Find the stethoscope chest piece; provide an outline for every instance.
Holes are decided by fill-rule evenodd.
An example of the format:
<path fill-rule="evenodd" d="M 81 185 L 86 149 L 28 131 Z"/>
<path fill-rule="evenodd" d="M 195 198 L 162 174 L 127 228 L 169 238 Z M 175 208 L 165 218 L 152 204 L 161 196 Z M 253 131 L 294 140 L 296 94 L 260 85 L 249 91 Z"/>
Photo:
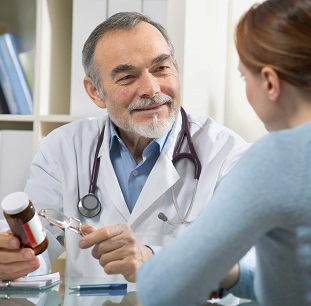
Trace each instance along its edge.
<path fill-rule="evenodd" d="M 101 205 L 99 200 L 96 195 L 90 193 L 81 198 L 78 204 L 78 210 L 80 213 L 82 215 L 89 218 L 96 217 L 94 216 L 98 215 L 101 210 Z"/>

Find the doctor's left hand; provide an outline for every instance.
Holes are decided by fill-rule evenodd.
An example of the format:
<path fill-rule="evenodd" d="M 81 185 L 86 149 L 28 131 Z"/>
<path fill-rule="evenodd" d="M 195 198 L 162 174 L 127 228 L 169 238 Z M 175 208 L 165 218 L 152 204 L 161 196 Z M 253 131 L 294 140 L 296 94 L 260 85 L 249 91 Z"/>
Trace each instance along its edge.
<path fill-rule="evenodd" d="M 122 274 L 128 282 L 135 282 L 136 278 L 136 271 L 145 260 L 152 255 L 152 250 L 144 245 L 139 241 L 137 240 L 132 231 L 126 224 L 118 224 L 116 225 L 110 225 L 96 230 L 92 227 L 86 225 L 82 225 L 82 231 L 88 234 L 79 241 L 79 247 L 82 249 L 93 247 L 92 252 L 94 258 L 98 259 L 100 264 L 104 269 L 107 274 Z"/>

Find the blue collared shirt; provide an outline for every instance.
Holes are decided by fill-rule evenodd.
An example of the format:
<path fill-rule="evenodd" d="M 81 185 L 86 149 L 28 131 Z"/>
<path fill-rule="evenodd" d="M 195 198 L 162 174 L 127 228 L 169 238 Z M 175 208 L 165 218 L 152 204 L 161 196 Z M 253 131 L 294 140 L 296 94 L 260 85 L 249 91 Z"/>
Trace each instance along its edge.
<path fill-rule="evenodd" d="M 114 124 L 110 123 L 110 138 L 109 142 L 110 156 L 111 161 L 126 203 L 130 212 L 132 211 L 140 194 L 143 187 L 163 148 L 169 133 L 159 138 L 155 139 L 144 149 L 141 162 L 138 165 L 135 160 L 119 136 L 115 128 Z"/>

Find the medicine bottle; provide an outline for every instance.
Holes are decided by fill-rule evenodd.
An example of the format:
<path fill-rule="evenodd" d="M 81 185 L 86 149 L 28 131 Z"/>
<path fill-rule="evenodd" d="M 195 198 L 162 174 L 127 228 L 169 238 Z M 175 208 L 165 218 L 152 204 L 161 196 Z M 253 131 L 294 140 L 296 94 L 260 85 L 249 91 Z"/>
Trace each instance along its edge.
<path fill-rule="evenodd" d="M 46 236 L 46 232 L 34 207 L 32 203 L 29 199 L 27 194 L 23 192 L 15 192 L 8 195 L 2 200 L 1 205 L 5 217 L 14 236 L 19 239 L 21 248 L 28 247 L 33 249 L 36 255 L 38 255 L 45 251 L 48 245 L 48 241 Z"/>

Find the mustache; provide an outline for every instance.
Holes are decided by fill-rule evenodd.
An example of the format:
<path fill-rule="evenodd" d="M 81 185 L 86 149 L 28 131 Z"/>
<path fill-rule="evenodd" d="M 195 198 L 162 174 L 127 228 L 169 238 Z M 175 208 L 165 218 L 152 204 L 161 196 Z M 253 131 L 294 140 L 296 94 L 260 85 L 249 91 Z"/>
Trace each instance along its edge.
<path fill-rule="evenodd" d="M 160 95 L 158 95 L 153 98 L 142 98 L 131 104 L 128 108 L 128 112 L 130 113 L 131 111 L 145 107 L 161 104 L 167 103 L 171 104 L 173 103 L 173 99 L 170 96 L 162 94 Z"/>

